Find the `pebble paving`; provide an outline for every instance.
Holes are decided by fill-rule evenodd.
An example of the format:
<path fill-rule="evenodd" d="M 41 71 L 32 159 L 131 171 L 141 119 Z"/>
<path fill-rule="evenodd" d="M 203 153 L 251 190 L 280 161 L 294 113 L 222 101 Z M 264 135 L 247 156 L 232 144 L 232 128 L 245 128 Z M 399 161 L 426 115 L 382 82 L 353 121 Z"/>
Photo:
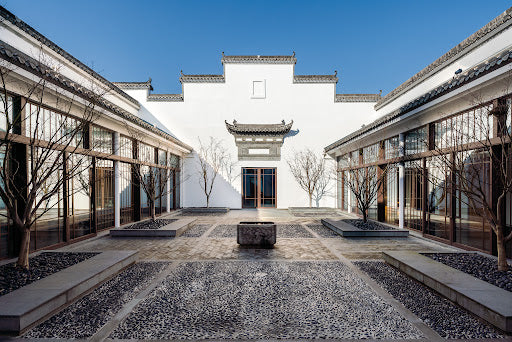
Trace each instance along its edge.
<path fill-rule="evenodd" d="M 370 338 L 413 339 L 421 338 L 422 334 L 407 320 L 375 293 L 345 264 L 338 262 L 291 262 L 255 261 L 239 262 L 220 261 L 216 262 L 184 262 L 168 276 L 162 285 L 158 287 L 130 313 L 126 320 L 122 322 L 110 337 L 124 339 L 265 339 L 269 338 L 290 339 L 345 338 L 366 339 Z"/>
<path fill-rule="evenodd" d="M 459 307 L 422 284 L 418 283 L 399 271 L 383 262 L 377 261 L 359 261 L 353 263 L 357 266 L 372 278 L 395 298 L 441 336 L 445 338 L 458 339 L 499 338 L 503 337 L 498 331 L 489 325 L 477 319 L 463 309 Z"/>
<path fill-rule="evenodd" d="M 197 224 L 190 228 L 185 231 L 181 236 L 182 237 L 201 237 L 211 226 L 212 225 L 204 224 Z"/>
<path fill-rule="evenodd" d="M 168 264 L 167 262 L 143 262 L 131 266 L 118 275 L 106 282 L 91 293 L 39 325 L 28 331 L 24 336 L 26 338 L 62 338 L 85 339 L 90 337 L 95 333 L 129 301 L 133 298 L 153 280 L 157 274 L 163 270 Z"/>
<path fill-rule="evenodd" d="M 319 235 L 320 237 L 325 238 L 341 238 L 341 236 L 332 230 L 326 227 L 322 224 L 308 224 L 307 227 L 309 228 Z"/>
<path fill-rule="evenodd" d="M 508 271 L 497 271 L 497 259 L 490 258 L 476 253 L 421 253 L 424 255 L 437 261 L 487 282 L 510 292 L 512 292 L 512 267 L 509 266 Z"/>

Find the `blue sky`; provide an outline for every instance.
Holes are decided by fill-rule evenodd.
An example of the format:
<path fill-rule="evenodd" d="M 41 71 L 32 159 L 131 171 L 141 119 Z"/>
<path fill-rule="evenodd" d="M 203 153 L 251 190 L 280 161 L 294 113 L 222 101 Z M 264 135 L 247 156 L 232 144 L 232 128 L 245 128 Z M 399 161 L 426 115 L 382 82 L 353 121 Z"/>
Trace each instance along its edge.
<path fill-rule="evenodd" d="M 231 55 L 256 54 L 267 55 L 296 53 L 298 59 L 295 74 L 331 74 L 337 69 L 339 78 L 337 93 L 375 93 L 382 89 L 384 94 L 390 91 L 507 9 L 512 3 L 508 0 L 475 1 L 471 0 L 389 1 L 227 1 L 220 0 L 200 1 L 125 1 L 15 0 L 0 0 L 0 4 L 60 46 L 111 81 L 145 81 L 151 76 L 156 93 L 181 93 L 181 86 L 178 80 L 180 70 L 187 74 L 222 74 L 221 52 Z"/>

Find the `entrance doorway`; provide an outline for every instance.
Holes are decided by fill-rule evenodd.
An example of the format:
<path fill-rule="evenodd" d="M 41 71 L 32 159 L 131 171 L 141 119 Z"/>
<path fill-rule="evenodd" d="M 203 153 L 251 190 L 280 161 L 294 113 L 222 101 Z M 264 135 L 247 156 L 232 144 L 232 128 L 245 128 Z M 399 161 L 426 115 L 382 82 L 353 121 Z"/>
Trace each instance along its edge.
<path fill-rule="evenodd" d="M 276 168 L 242 168 L 242 208 L 258 208 L 263 207 L 272 208 L 276 208 Z"/>

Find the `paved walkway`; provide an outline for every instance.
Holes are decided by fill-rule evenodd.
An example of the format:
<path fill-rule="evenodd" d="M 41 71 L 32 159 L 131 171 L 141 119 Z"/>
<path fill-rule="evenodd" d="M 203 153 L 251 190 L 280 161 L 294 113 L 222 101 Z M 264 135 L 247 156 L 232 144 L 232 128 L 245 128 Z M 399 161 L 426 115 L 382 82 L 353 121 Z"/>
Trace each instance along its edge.
<path fill-rule="evenodd" d="M 221 339 L 237 340 L 254 339 L 305 339 L 320 338 L 340 340 L 364 339 L 393 340 L 419 340 L 440 341 L 446 338 L 491 338 L 500 336 L 499 332 L 466 313 L 457 314 L 467 318 L 456 332 L 451 332 L 415 315 L 373 279 L 360 269 L 354 261 L 369 261 L 380 260 L 382 251 L 406 250 L 417 251 L 450 251 L 454 248 L 413 236 L 406 238 L 368 238 L 346 239 L 336 235 L 321 225 L 319 217 L 293 217 L 285 210 L 266 209 L 262 210 L 234 210 L 222 216 L 199 216 L 196 226 L 180 237 L 174 239 L 150 238 L 112 238 L 107 235 L 68 246 L 62 250 L 79 251 L 138 250 L 140 260 L 136 267 L 116 277 L 80 302 L 28 332 L 24 338 L 78 338 L 98 340 L 113 339 Z M 240 249 L 236 243 L 236 223 L 243 220 L 269 220 L 278 223 L 278 241 L 273 250 Z M 123 291 L 111 291 L 122 287 Z"/>

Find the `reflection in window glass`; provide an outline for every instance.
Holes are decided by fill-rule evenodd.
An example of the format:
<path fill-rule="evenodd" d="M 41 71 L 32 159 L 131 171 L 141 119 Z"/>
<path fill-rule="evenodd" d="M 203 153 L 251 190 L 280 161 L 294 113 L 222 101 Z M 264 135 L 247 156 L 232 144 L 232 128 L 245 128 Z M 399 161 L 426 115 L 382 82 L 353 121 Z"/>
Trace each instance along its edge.
<path fill-rule="evenodd" d="M 109 154 L 113 154 L 113 133 L 110 131 L 98 126 L 92 125 L 91 145 L 91 149 L 95 151 Z"/>
<path fill-rule="evenodd" d="M 68 179 L 68 218 L 70 230 L 70 238 L 73 239 L 93 233 L 93 229 L 91 216 L 91 197 L 92 185 L 90 181 L 91 168 L 92 166 L 90 157 L 75 154 L 69 157 L 69 170 L 70 176 Z"/>

